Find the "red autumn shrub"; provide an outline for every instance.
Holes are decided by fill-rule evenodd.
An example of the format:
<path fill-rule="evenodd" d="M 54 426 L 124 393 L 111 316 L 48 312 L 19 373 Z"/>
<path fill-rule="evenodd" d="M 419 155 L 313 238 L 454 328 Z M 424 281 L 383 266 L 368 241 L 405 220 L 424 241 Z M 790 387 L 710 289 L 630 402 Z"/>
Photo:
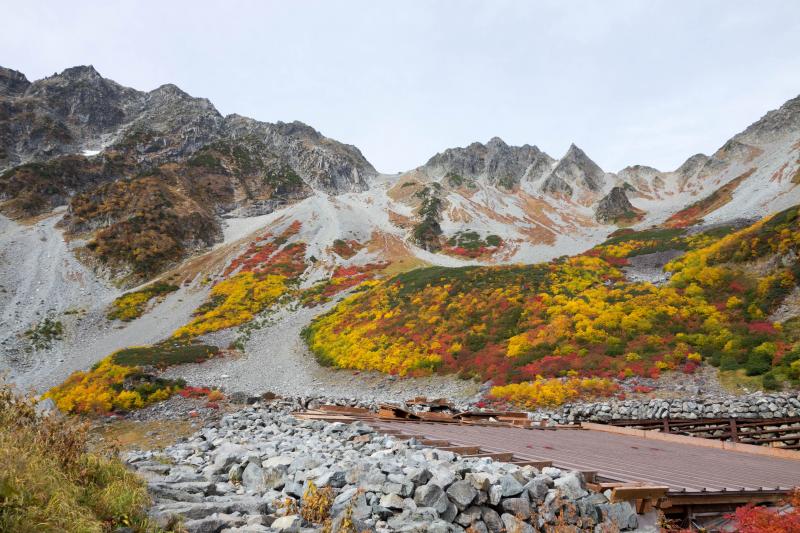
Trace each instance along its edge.
<path fill-rule="evenodd" d="M 800 532 L 800 489 L 795 489 L 792 493 L 789 500 L 790 509 L 786 511 L 779 511 L 763 507 L 756 507 L 751 504 L 737 509 L 729 518 L 734 520 L 738 532 L 743 533 L 795 533 Z"/>

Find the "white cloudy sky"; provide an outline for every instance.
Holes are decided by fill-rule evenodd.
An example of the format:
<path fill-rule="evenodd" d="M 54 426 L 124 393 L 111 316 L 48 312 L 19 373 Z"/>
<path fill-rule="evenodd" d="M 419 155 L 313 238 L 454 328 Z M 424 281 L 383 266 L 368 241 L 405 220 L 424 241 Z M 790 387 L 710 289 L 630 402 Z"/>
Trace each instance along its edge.
<path fill-rule="evenodd" d="M 268 121 L 303 120 L 335 139 L 357 145 L 380 171 L 393 172 L 417 166 L 442 149 L 500 136 L 511 144 L 534 144 L 557 157 L 574 141 L 609 172 L 637 162 L 671 170 L 696 151 L 709 153 L 765 112 L 800 94 L 800 2 L 792 0 L 574 1 L 309 1 L 94 1 L 44 2 L 29 0 L 1 6 L 0 63 L 37 79 L 76 64 L 93 64 L 103 75 L 129 86 L 148 90 L 171 81 L 195 96 L 209 97 L 223 114 L 237 113 Z"/>

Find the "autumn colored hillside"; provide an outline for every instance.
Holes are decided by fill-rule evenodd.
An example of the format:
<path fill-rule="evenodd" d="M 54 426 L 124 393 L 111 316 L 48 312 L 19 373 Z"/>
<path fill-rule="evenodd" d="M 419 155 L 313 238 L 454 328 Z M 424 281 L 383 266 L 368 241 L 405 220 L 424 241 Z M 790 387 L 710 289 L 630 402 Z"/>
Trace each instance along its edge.
<path fill-rule="evenodd" d="M 331 312 L 317 319 L 306 331 L 307 342 L 321 362 L 340 367 L 377 370 L 404 375 L 445 372 L 490 379 L 497 384 L 534 381 L 539 378 L 592 377 L 620 380 L 633 376 L 657 377 L 665 371 L 693 372 L 703 360 L 722 369 L 744 368 L 748 375 L 761 376 L 767 389 L 800 383 L 800 325 L 796 318 L 781 322 L 772 318 L 782 304 L 790 305 L 800 279 L 797 257 L 800 241 L 798 207 L 793 207 L 736 232 L 724 227 L 697 233 L 679 229 L 622 232 L 585 254 L 533 266 L 505 267 L 428 268 L 415 270 L 382 281 L 344 300 Z M 631 257 L 661 250 L 686 250 L 686 254 L 664 266 L 673 275 L 668 283 L 630 282 L 623 272 Z M 500 391 L 509 394 L 520 390 L 512 387 Z"/>

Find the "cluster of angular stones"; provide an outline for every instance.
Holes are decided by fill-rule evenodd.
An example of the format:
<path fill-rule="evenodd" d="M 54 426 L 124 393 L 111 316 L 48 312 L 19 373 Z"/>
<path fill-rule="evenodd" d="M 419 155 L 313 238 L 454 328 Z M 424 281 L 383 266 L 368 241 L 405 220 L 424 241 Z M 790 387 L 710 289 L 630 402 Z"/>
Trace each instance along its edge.
<path fill-rule="evenodd" d="M 611 531 L 637 528 L 637 514 L 628 502 L 609 503 L 608 495 L 588 491 L 580 473 L 547 468 L 522 467 L 485 458 L 468 458 L 377 433 L 365 424 L 300 420 L 292 416 L 289 403 L 254 404 L 222 417 L 217 424 L 205 428 L 161 452 L 144 451 L 128 453 L 127 462 L 147 479 L 154 502 L 150 515 L 162 526 L 179 520 L 189 532 L 222 532 L 317 531 L 323 526 L 304 521 L 301 510 L 310 484 L 333 493 L 328 531 L 385 532 L 394 531 L 494 533 L 547 531 L 558 526 L 560 531 Z M 287 505 L 287 497 L 297 505 Z"/>
<path fill-rule="evenodd" d="M 800 396 L 797 392 L 772 394 L 758 393 L 741 396 L 711 396 L 692 399 L 680 398 L 667 399 L 631 400 L 566 404 L 555 410 L 536 412 L 530 416 L 534 419 L 547 419 L 553 422 L 566 424 L 584 421 L 606 422 L 614 420 L 639 419 L 660 419 L 664 418 L 679 419 L 722 418 L 730 417 L 743 418 L 786 418 L 800 416 Z"/>

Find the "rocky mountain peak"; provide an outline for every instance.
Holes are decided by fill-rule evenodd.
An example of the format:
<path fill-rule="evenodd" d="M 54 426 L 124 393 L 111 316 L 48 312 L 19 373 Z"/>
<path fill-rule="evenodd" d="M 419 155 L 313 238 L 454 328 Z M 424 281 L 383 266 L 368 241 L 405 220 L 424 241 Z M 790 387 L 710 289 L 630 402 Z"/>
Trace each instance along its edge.
<path fill-rule="evenodd" d="M 230 115 L 225 118 L 223 135 L 227 138 L 242 139 L 255 139 L 264 144 L 265 148 L 278 155 L 289 165 L 312 187 L 330 193 L 348 192 L 366 190 L 369 186 L 369 180 L 378 173 L 355 146 L 345 144 L 326 137 L 312 127 L 299 121 L 270 123 L 262 122 L 238 115 Z"/>
<path fill-rule="evenodd" d="M 289 123 L 279 121 L 274 125 L 277 131 L 278 131 L 285 135 L 318 139 L 325 138 L 322 134 L 314 128 L 300 121 L 295 120 Z"/>
<path fill-rule="evenodd" d="M 497 149 L 508 146 L 502 138 L 495 136 L 490 139 L 486 145 L 490 149 Z"/>
<path fill-rule="evenodd" d="M 70 67 L 64 70 L 59 74 L 53 77 L 58 77 L 69 80 L 86 80 L 90 79 L 95 80 L 104 79 L 92 65 L 80 65 L 78 66 Z"/>
<path fill-rule="evenodd" d="M 640 191 L 649 192 L 662 188 L 665 184 L 662 172 L 655 168 L 644 165 L 632 165 L 624 168 L 617 173 L 617 178 L 623 181 L 628 188 Z"/>
<path fill-rule="evenodd" d="M 310 126 L 300 122 L 270 124 L 235 115 L 224 118 L 209 100 L 192 96 L 173 84 L 166 84 L 148 92 L 131 89 L 104 78 L 91 66 L 77 66 L 30 84 L 23 74 L 0 67 L 0 97 L 8 111 L 0 121 L 0 171 L 28 161 L 41 161 L 95 147 L 109 146 L 131 155 L 141 164 L 155 165 L 188 157 L 212 143 L 238 143 L 247 151 L 274 162 L 281 168 L 288 167 L 310 186 L 332 193 L 367 189 L 369 178 L 378 174 L 357 148 L 329 139 Z M 40 132 L 35 139 L 28 133 L 34 129 Z"/>
<path fill-rule="evenodd" d="M 0 66 L 0 96 L 18 96 L 23 94 L 30 84 L 25 75 L 22 73 L 12 69 L 6 68 Z"/>
<path fill-rule="evenodd" d="M 524 180 L 538 180 L 552 165 L 554 160 L 535 146 L 528 145 L 516 146 L 509 145 L 499 137 L 493 137 L 485 144 L 474 142 L 466 147 L 450 148 L 432 157 L 422 168 L 432 176 L 440 176 L 455 174 L 468 179 L 481 179 L 510 188 Z"/>
<path fill-rule="evenodd" d="M 780 108 L 770 111 L 738 135 L 734 139 L 747 144 L 759 145 L 772 142 L 782 137 L 788 136 L 794 138 L 800 137 L 800 95 L 782 104 Z"/>
<path fill-rule="evenodd" d="M 597 193 L 603 189 L 605 182 L 605 174 L 601 168 L 585 154 L 585 152 L 572 143 L 563 158 L 559 161 L 545 180 L 542 186 L 543 193 L 572 196 L 576 189 Z"/>
<path fill-rule="evenodd" d="M 688 178 L 696 176 L 702 168 L 710 159 L 710 157 L 702 153 L 698 153 L 688 158 L 675 172 L 681 176 L 681 177 Z"/>

